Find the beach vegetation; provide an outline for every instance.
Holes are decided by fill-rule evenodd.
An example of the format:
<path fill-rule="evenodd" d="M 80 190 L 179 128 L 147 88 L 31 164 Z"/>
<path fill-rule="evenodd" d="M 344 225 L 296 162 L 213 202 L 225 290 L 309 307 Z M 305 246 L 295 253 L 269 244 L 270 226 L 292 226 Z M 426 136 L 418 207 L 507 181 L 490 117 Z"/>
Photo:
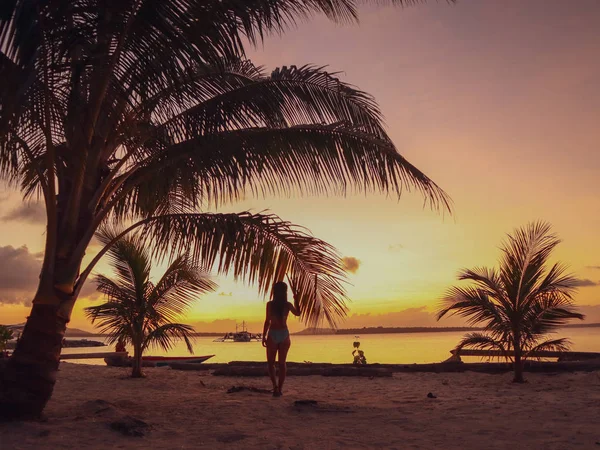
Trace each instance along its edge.
<path fill-rule="evenodd" d="M 483 330 L 466 334 L 456 347 L 458 355 L 463 348 L 498 351 L 514 364 L 514 382 L 523 382 L 523 363 L 538 351 L 568 351 L 570 341 L 565 338 L 553 338 L 548 335 L 574 318 L 581 320 L 585 317 L 578 312 L 573 303 L 573 297 L 578 285 L 578 279 L 568 272 L 566 266 L 558 262 L 550 265 L 549 260 L 553 251 L 560 241 L 548 223 L 536 222 L 517 229 L 507 237 L 501 248 L 502 254 L 498 268 L 479 267 L 461 270 L 457 279 L 470 282 L 470 286 L 452 286 L 445 295 L 437 316 L 438 320 L 447 315 L 457 315 L 467 319 L 468 324 L 483 326 Z"/>
<path fill-rule="evenodd" d="M 100 333 L 108 335 L 107 342 L 112 345 L 118 342 L 129 345 L 133 348 L 132 369 L 132 377 L 142 377 L 142 357 L 145 351 L 155 346 L 165 351 L 171 350 L 176 341 L 182 340 L 190 353 L 193 353 L 192 339 L 195 331 L 191 326 L 175 322 L 184 316 L 198 296 L 215 290 L 216 286 L 210 279 L 206 271 L 202 270 L 196 261 L 184 254 L 174 258 L 156 283 L 151 282 L 152 257 L 139 236 L 134 235 L 120 239 L 111 246 L 107 254 L 114 273 L 113 278 L 98 274 L 94 279 L 98 291 L 106 296 L 107 302 L 85 308 L 85 314 L 93 323 L 97 323 Z M 107 243 L 114 239 L 119 233 L 113 229 L 105 228 L 96 233 L 100 242 Z"/>

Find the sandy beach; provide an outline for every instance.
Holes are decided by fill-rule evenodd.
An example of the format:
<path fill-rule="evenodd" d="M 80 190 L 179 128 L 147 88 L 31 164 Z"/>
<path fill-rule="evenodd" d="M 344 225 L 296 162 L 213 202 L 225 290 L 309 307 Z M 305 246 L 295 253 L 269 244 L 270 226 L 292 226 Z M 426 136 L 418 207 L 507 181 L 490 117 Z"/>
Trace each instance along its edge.
<path fill-rule="evenodd" d="M 302 449 L 364 448 L 429 449 L 443 448 L 450 449 L 563 449 L 600 447 L 600 432 L 598 428 L 598 405 L 600 401 L 600 373 L 527 374 L 528 384 L 511 384 L 511 374 L 493 375 L 472 373 L 446 374 L 423 373 L 411 374 L 395 373 L 393 378 L 289 377 L 283 398 L 273 398 L 268 394 L 248 391 L 226 393 L 233 385 L 269 389 L 268 378 L 235 378 L 211 376 L 203 372 L 189 372 L 166 369 L 147 369 L 146 379 L 129 379 L 127 369 L 62 363 L 54 396 L 46 410 L 47 420 L 39 422 L 20 422 L 0 425 L 1 449 L 165 448 Z M 142 436 L 128 436 L 110 427 L 113 422 L 130 422 L 134 417 L 146 423 L 139 426 Z M 316 405 L 295 405 L 296 400 L 317 400 Z M 427 398 L 430 391 L 437 398 Z"/>

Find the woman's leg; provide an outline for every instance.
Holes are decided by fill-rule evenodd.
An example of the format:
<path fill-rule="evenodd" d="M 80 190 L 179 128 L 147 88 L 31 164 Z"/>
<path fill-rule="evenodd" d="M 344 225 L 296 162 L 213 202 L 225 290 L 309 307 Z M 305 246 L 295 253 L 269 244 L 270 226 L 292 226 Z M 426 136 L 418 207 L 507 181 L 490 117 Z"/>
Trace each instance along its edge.
<path fill-rule="evenodd" d="M 273 392 L 277 392 L 278 390 L 276 378 L 275 373 L 275 361 L 278 349 L 277 344 L 269 337 L 266 343 L 266 349 L 268 366 L 268 370 L 269 376 L 272 382 L 273 388 Z"/>
<path fill-rule="evenodd" d="M 286 376 L 287 369 L 286 365 L 286 361 L 288 352 L 291 345 L 291 341 L 289 336 L 281 343 L 280 343 L 278 347 L 279 351 L 279 355 L 278 359 L 279 363 L 279 392 L 282 393 L 282 389 Z"/>

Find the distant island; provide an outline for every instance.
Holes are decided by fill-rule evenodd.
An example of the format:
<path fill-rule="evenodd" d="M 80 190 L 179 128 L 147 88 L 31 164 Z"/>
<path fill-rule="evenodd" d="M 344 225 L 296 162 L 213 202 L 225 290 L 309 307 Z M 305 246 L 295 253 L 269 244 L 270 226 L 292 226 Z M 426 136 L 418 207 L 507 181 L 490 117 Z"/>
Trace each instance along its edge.
<path fill-rule="evenodd" d="M 109 335 L 98 333 L 92 333 L 77 329 L 72 330 L 68 329 L 65 335 L 67 337 L 89 337 L 93 336 L 98 337 L 105 337 Z M 191 334 L 196 337 L 222 337 L 227 333 L 223 332 L 195 332 Z"/>
<path fill-rule="evenodd" d="M 76 337 L 84 337 L 101 336 L 101 333 L 96 333 L 90 332 L 75 328 L 67 328 L 65 333 L 65 337 L 69 338 Z M 22 324 L 5 325 L 14 332 L 17 336 L 18 335 L 22 334 L 25 323 L 20 323 Z"/>
<path fill-rule="evenodd" d="M 356 328 L 340 329 L 336 330 L 327 328 L 309 328 L 293 334 L 298 335 L 331 335 L 335 334 L 340 335 L 379 334 L 404 333 L 444 332 L 460 332 L 481 330 L 480 328 L 468 327 L 386 327 L 381 326 L 377 327 L 370 327 Z"/>
<path fill-rule="evenodd" d="M 67 329 L 65 333 L 65 337 L 88 337 L 96 335 L 94 333 L 75 328 L 67 328 Z"/>
<path fill-rule="evenodd" d="M 356 335 L 367 334 L 420 333 L 443 332 L 465 332 L 480 331 L 484 329 L 480 327 L 386 327 L 380 326 L 378 327 L 369 327 L 341 329 L 336 330 L 328 328 L 308 328 L 293 334 L 298 335 Z M 572 324 L 566 325 L 562 328 L 591 328 L 600 327 L 600 323 L 590 323 L 588 324 Z"/>

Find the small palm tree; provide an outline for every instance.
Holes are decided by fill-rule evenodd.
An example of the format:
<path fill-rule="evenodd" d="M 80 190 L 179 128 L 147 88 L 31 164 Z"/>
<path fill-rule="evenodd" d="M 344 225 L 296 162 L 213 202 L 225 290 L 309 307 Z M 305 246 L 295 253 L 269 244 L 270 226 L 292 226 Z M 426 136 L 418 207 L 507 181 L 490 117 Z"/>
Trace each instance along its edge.
<path fill-rule="evenodd" d="M 508 359 L 514 354 L 514 382 L 523 382 L 523 362 L 535 352 L 543 350 L 566 351 L 570 345 L 567 339 L 546 339 L 546 335 L 564 324 L 570 319 L 584 319 L 583 315 L 575 312 L 572 299 L 578 280 L 566 271 L 566 267 L 558 262 L 547 270 L 548 260 L 553 250 L 560 242 L 548 223 L 538 222 L 516 230 L 501 247 L 503 253 L 499 269 L 479 268 L 459 272 L 458 279 L 472 281 L 475 285 L 468 287 L 452 286 L 443 299 L 443 305 L 438 314 L 438 320 L 450 313 L 467 318 L 470 324 L 484 324 L 484 331 L 467 334 L 457 345 L 456 351 L 466 348 L 499 350 Z"/>
<path fill-rule="evenodd" d="M 109 342 L 112 344 L 118 341 L 131 344 L 134 350 L 132 377 L 142 377 L 142 355 L 150 346 L 157 346 L 165 350 L 171 349 L 175 338 L 184 339 L 189 352 L 193 353 L 191 338 L 194 331 L 190 326 L 174 322 L 188 308 L 198 295 L 214 290 L 216 286 L 207 278 L 205 273 L 185 255 L 176 257 L 156 284 L 150 281 L 151 259 L 149 252 L 135 236 L 117 241 L 108 253 L 117 276 L 114 280 L 102 275 L 96 276 L 97 290 L 109 297 L 105 304 L 85 308 L 86 315 L 94 322 L 98 321 L 101 331 L 109 334 Z M 99 233 L 100 239 L 106 243 L 114 239 L 114 233 L 104 230 Z"/>

